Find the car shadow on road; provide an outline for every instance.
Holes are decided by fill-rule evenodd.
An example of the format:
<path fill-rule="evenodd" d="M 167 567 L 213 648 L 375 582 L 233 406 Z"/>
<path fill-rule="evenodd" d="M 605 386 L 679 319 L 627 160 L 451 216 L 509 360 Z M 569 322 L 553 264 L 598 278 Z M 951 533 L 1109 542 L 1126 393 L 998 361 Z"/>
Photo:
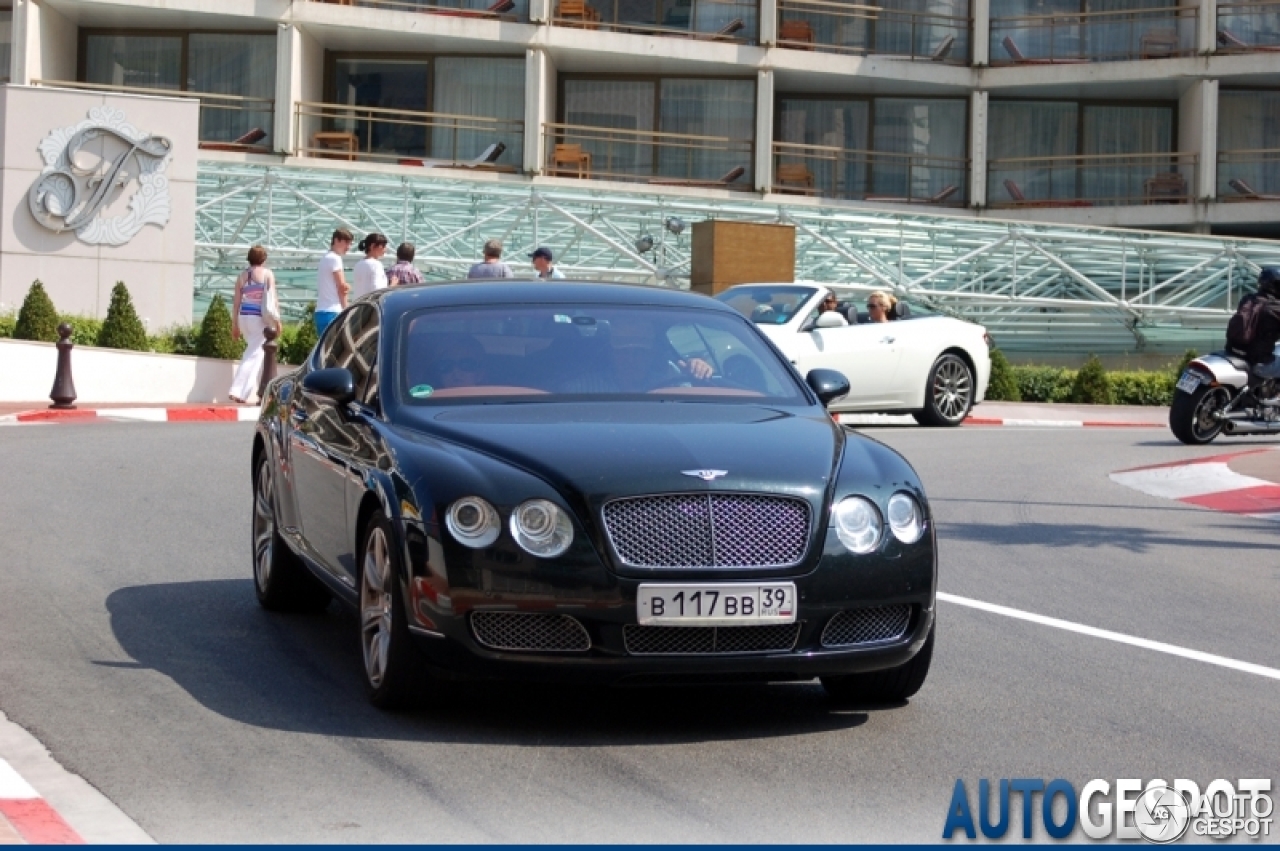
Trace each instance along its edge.
<path fill-rule="evenodd" d="M 268 728 L 338 736 L 480 744 L 578 747 L 652 745 L 765 738 L 843 730 L 866 724 L 868 714 L 831 704 L 817 683 L 628 688 L 531 684 L 446 683 L 416 711 L 390 714 L 373 708 L 365 699 L 355 616 L 335 604 L 319 615 L 285 615 L 266 612 L 257 605 L 250 579 L 171 583 L 129 587 L 114 591 L 106 600 L 114 636 L 134 663 L 99 663 L 129 676 L 134 668 L 153 669 L 168 676 L 207 709 L 243 723 Z"/>
<path fill-rule="evenodd" d="M 1159 547 L 1199 548 L 1220 551 L 1233 550 L 1274 550 L 1274 543 L 1242 540 L 1230 537 L 1210 538 L 1200 535 L 1177 535 L 1146 527 L 1068 523 L 1057 524 L 1024 522 L 1003 524 L 983 523 L 946 522 L 938 524 L 939 537 L 990 544 L 1021 545 L 1054 548 L 1080 547 L 1094 549 L 1108 547 L 1141 554 Z"/>

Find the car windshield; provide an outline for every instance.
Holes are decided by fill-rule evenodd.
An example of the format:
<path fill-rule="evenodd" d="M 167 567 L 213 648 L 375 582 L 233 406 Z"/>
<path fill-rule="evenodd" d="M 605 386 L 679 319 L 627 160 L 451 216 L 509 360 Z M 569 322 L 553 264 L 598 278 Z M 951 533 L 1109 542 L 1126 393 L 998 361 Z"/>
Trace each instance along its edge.
<path fill-rule="evenodd" d="M 785 285 L 773 286 L 757 286 L 730 289 L 715 296 L 716 299 L 730 306 L 756 324 L 769 325 L 780 325 L 788 323 L 802 307 L 817 291 L 815 287 Z"/>
<path fill-rule="evenodd" d="M 793 375 L 747 323 L 736 316 L 715 311 L 610 305 L 434 308 L 410 314 L 404 321 L 398 379 L 402 399 L 411 404 L 483 401 L 550 401 L 561 398 L 629 397 L 648 400 L 771 400 L 801 403 L 805 398 Z"/>

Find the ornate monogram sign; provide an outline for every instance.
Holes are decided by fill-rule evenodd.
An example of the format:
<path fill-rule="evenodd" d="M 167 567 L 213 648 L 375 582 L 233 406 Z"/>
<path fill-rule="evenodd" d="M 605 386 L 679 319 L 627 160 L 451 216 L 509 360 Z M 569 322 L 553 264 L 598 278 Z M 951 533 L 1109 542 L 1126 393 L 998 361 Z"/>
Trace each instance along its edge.
<path fill-rule="evenodd" d="M 55 233 L 74 231 L 81 241 L 95 245 L 123 245 L 133 238 L 145 224 L 166 225 L 171 215 L 170 197 L 164 172 L 172 157 L 172 142 L 166 138 L 142 133 L 126 121 L 125 113 L 106 105 L 90 109 L 86 122 L 53 131 L 37 146 L 45 167 L 27 195 L 30 209 L 37 222 Z M 137 185 L 124 214 L 109 217 L 99 215 L 135 180 Z"/>

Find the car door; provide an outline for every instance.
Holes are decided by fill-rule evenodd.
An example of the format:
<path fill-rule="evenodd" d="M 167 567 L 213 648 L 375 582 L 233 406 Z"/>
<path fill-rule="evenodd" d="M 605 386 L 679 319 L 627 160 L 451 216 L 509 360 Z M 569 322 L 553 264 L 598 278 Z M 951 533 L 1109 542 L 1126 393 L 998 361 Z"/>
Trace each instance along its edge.
<path fill-rule="evenodd" d="M 343 584 L 354 586 L 355 568 L 354 553 L 355 543 L 349 528 L 346 493 L 351 480 L 362 481 L 360 472 L 353 463 L 359 447 L 354 423 L 358 418 L 354 404 L 340 408 L 328 400 L 312 396 L 299 387 L 291 414 L 290 451 L 296 485 L 295 494 L 302 537 L 310 555 Z M 341 367 L 351 371 L 359 390 L 371 371 L 370 344 L 376 350 L 379 313 L 373 304 L 359 304 L 342 314 L 325 335 L 317 352 L 316 369 Z"/>
<path fill-rule="evenodd" d="M 900 397 L 895 382 L 900 354 L 894 323 L 866 323 L 853 325 L 799 331 L 788 347 L 788 354 L 802 376 L 814 368 L 834 369 L 844 374 L 850 383 L 850 394 L 832 405 L 840 409 L 873 408 L 891 405 Z"/>

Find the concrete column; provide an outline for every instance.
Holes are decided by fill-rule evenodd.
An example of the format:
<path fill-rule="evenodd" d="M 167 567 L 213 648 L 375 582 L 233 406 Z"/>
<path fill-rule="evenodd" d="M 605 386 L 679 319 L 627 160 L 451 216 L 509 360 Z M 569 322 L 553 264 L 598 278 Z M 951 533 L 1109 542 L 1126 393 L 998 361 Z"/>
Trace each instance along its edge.
<path fill-rule="evenodd" d="M 983 67 L 990 64 L 990 0 L 971 0 L 971 16 L 973 30 L 971 34 L 971 64 L 976 67 Z"/>
<path fill-rule="evenodd" d="M 975 208 L 981 208 L 987 206 L 987 161 L 988 93 L 984 91 L 971 92 L 970 132 L 969 136 L 970 180 L 969 205 Z"/>
<path fill-rule="evenodd" d="M 533 23 L 549 23 L 551 15 L 551 0 L 530 0 L 529 7 L 530 21 Z"/>
<path fill-rule="evenodd" d="M 1217 196 L 1217 130 L 1218 80 L 1194 81 L 1179 100 L 1178 152 L 1197 154 L 1197 166 L 1193 183 L 1191 174 L 1186 175 L 1194 200 L 1205 201 L 1211 200 Z"/>
<path fill-rule="evenodd" d="M 1198 0 L 1198 9 L 1196 42 L 1197 52 L 1201 54 L 1209 54 L 1217 49 L 1217 0 Z"/>
<path fill-rule="evenodd" d="M 323 99 L 324 50 L 317 40 L 295 24 L 280 24 L 278 29 L 276 95 L 273 145 L 276 151 L 294 154 L 320 126 L 319 118 L 296 119 L 297 104 L 301 102 L 317 102 Z"/>
<path fill-rule="evenodd" d="M 525 116 L 523 168 L 527 175 L 541 174 L 545 169 L 546 157 L 546 143 L 544 125 L 554 120 L 555 110 L 556 71 L 550 58 L 543 49 L 529 49 L 526 53 Z"/>
<path fill-rule="evenodd" d="M 72 82 L 76 80 L 78 30 L 74 23 L 54 9 L 35 0 L 18 0 L 14 3 L 11 40 L 10 82 L 17 85 L 30 85 L 36 80 Z"/>
<path fill-rule="evenodd" d="M 15 0 L 12 7 L 11 42 L 11 51 L 9 75 L 10 82 L 15 85 L 30 85 L 31 79 L 29 68 L 29 60 L 30 54 L 28 34 L 32 32 L 39 33 L 39 11 L 32 0 Z"/>
<path fill-rule="evenodd" d="M 777 0 L 759 0 L 759 44 L 767 46 L 774 46 L 777 41 L 777 25 L 778 19 Z"/>
<path fill-rule="evenodd" d="M 772 151 L 774 116 L 774 78 L 772 70 L 760 70 L 757 79 L 757 95 L 755 141 L 754 174 L 755 188 L 761 192 L 770 192 L 773 182 L 773 156 Z"/>

